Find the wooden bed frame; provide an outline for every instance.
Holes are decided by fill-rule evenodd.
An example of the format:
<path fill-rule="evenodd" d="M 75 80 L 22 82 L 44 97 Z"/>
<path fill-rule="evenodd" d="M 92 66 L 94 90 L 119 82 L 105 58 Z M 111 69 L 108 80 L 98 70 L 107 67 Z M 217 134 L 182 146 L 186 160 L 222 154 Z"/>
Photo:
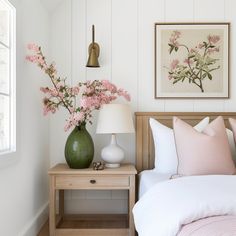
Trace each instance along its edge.
<path fill-rule="evenodd" d="M 152 134 L 149 124 L 149 118 L 151 117 L 159 121 L 163 124 L 167 126 L 172 128 L 172 119 L 174 115 L 185 121 L 193 126 L 205 117 L 209 116 L 211 120 L 218 116 L 222 116 L 224 118 L 226 127 L 229 128 L 228 118 L 232 118 L 236 119 L 236 112 L 137 112 L 135 113 L 136 135 L 136 167 L 139 173 L 141 170 L 152 169 L 154 166 L 154 146 Z"/>

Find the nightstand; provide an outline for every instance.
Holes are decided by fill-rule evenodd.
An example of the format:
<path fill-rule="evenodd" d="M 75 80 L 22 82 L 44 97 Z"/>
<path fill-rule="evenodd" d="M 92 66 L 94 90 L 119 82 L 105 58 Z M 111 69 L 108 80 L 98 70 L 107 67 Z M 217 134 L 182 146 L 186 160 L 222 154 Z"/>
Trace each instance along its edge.
<path fill-rule="evenodd" d="M 133 219 L 132 210 L 135 203 L 135 176 L 137 172 L 134 166 L 129 164 L 125 164 L 118 168 L 110 169 L 107 168 L 100 171 L 96 171 L 91 168 L 85 169 L 71 169 L 65 164 L 59 164 L 49 170 L 50 182 L 49 218 L 50 236 L 107 236 L 135 236 L 135 231 Z M 74 189 L 93 190 L 126 190 L 129 192 L 128 205 L 128 213 L 123 215 L 118 214 L 100 215 L 95 214 L 89 215 L 68 215 L 64 214 L 64 190 L 76 190 Z M 59 213 L 56 215 L 56 191 L 59 191 Z"/>

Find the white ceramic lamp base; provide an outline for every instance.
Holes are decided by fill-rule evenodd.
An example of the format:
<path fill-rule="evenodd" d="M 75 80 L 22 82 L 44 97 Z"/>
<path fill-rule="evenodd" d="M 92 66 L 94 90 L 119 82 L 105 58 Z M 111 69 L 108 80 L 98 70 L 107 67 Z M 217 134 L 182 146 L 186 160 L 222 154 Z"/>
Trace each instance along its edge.
<path fill-rule="evenodd" d="M 124 160 L 124 152 L 122 148 L 118 145 L 116 141 L 116 137 L 115 134 L 112 134 L 111 141 L 110 145 L 107 146 L 102 149 L 101 156 L 102 158 L 105 162 L 106 167 L 111 168 L 115 168 L 120 167 L 120 163 Z"/>

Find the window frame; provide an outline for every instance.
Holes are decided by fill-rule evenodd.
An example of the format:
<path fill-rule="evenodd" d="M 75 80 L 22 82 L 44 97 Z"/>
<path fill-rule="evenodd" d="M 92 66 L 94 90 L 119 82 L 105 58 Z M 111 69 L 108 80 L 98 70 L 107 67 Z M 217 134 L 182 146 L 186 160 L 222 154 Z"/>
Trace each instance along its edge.
<path fill-rule="evenodd" d="M 1 3 L 6 6 L 9 10 L 9 20 L 8 24 L 9 28 L 9 46 L 0 40 L 0 45 L 9 50 L 9 59 L 8 57 L 9 65 L 8 71 L 9 85 L 9 91 L 8 93 L 0 92 L 0 95 L 9 98 L 9 148 L 0 150 L 0 156 L 11 153 L 16 152 L 16 10 L 14 6 L 7 0 L 0 0 Z"/>

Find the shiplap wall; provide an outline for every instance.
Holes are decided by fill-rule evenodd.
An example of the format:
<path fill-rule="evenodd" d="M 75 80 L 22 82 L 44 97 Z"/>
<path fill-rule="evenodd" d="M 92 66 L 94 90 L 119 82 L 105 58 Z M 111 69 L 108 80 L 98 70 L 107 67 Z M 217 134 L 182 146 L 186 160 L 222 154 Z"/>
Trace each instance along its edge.
<path fill-rule="evenodd" d="M 234 44 L 236 36 L 236 15 L 234 11 L 236 4 L 236 0 L 64 0 L 51 14 L 51 43 L 51 57 L 56 61 L 60 74 L 67 76 L 69 81 L 74 84 L 80 81 L 99 79 L 109 79 L 118 86 L 125 88 L 130 92 L 132 99 L 131 105 L 133 111 L 236 111 L 236 83 L 234 79 L 235 71 L 234 67 L 236 51 Z M 216 21 L 231 22 L 231 44 L 230 48 L 231 56 L 230 61 L 231 65 L 230 72 L 231 76 L 230 85 L 230 99 L 205 99 L 199 100 L 185 99 L 154 99 L 154 22 L 185 22 L 212 22 Z M 96 210 L 100 212 L 106 207 L 110 211 L 124 212 L 127 206 L 125 201 L 127 194 L 123 192 L 114 192 L 110 191 L 102 192 L 80 191 L 72 192 L 68 191 L 67 196 L 69 200 L 67 206 L 70 211 L 77 211 L 79 207 L 81 211 L 91 211 Z M 64 162 L 63 152 L 66 138 L 68 134 L 63 132 L 64 120 L 67 115 L 63 112 L 51 117 L 50 126 L 50 155 L 51 165 L 60 162 Z M 87 49 L 91 41 L 91 25 L 95 23 L 96 33 L 96 40 L 101 48 L 100 63 L 102 68 L 94 69 L 84 67 L 88 56 Z M 126 149 L 126 161 L 135 163 L 135 135 L 118 135 L 119 143 Z M 87 126 L 93 137 L 95 144 L 95 160 L 99 160 L 100 149 L 110 141 L 108 136 L 95 134 L 97 113 L 95 113 L 93 126 Z M 99 198 L 101 203 L 96 204 Z M 76 202 L 79 197 L 80 203 Z"/>

